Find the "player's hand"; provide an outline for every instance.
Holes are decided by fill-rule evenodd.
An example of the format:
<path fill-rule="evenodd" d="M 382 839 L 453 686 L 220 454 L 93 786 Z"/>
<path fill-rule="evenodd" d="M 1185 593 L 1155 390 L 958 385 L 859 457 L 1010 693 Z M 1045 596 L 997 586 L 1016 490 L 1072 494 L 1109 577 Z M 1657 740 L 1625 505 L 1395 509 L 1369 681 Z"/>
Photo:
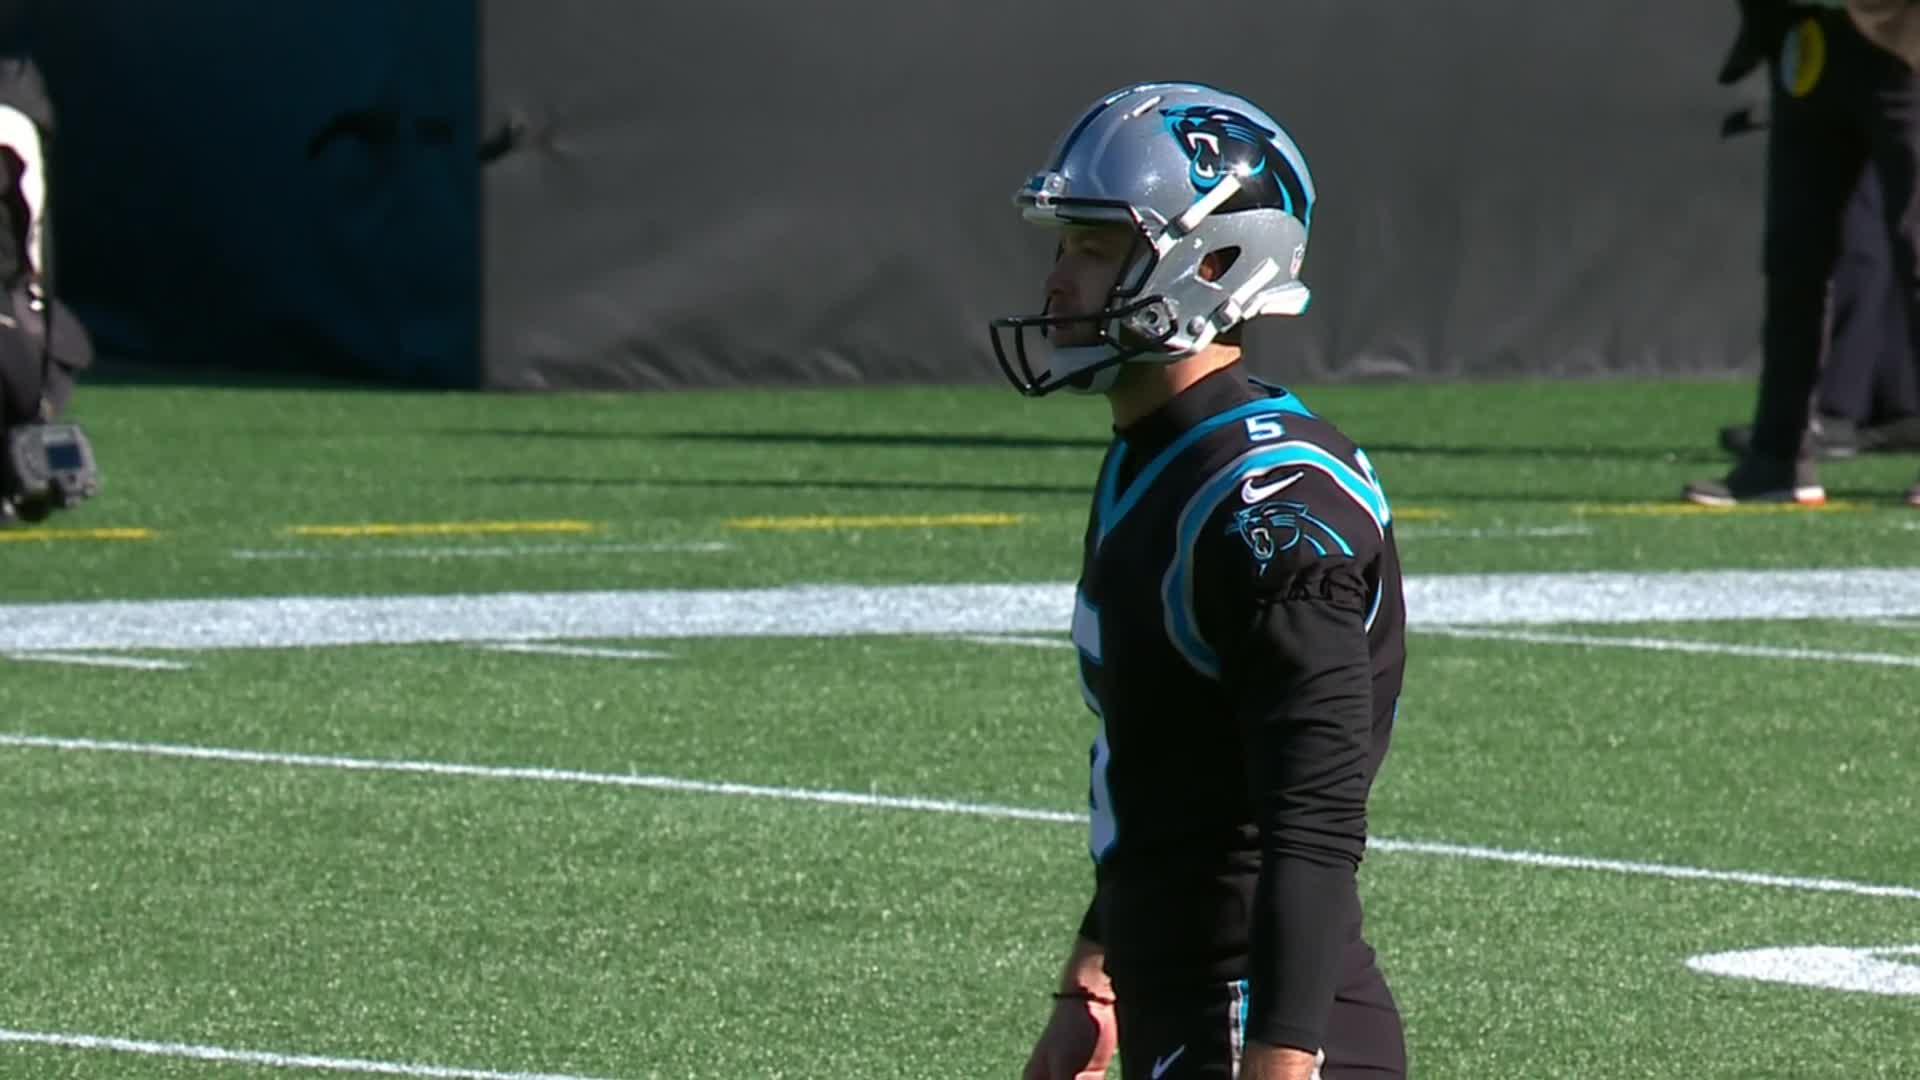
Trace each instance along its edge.
<path fill-rule="evenodd" d="M 1022 1080 L 1105 1080 L 1108 1066 L 1116 1051 L 1118 1028 L 1113 1006 L 1104 1002 L 1070 999 L 1056 1001 L 1050 1019 L 1035 1045 L 1022 1074 Z"/>
<path fill-rule="evenodd" d="M 1310 1054 L 1302 1050 L 1276 1046 L 1249 1040 L 1243 1053 L 1238 1080 L 1321 1080 L 1319 1066 L 1324 1060 L 1324 1053 Z"/>

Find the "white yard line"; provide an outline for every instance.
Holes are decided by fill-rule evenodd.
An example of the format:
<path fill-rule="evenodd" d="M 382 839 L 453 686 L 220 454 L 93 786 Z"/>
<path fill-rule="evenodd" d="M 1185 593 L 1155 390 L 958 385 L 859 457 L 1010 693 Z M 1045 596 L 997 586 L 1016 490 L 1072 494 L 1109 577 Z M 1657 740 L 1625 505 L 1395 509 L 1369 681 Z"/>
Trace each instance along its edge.
<path fill-rule="evenodd" d="M 157 757 L 368 772 L 406 773 L 448 777 L 578 784 L 799 801 L 884 809 L 912 810 L 1007 819 L 1064 822 L 1085 821 L 1082 814 L 945 800 L 691 780 L 654 775 L 614 774 L 532 767 L 481 766 L 410 760 L 389 760 L 265 752 L 137 742 L 0 735 L 0 746 L 132 754 Z"/>
<path fill-rule="evenodd" d="M 235 1050 L 211 1046 L 158 1042 L 79 1034 L 29 1032 L 0 1029 L 0 1044 L 26 1044 L 81 1050 L 103 1051 L 266 1067 L 451 1080 L 588 1080 L 592 1078 L 565 1074 L 508 1072 L 269 1052 Z"/>
<path fill-rule="evenodd" d="M 1072 611 L 1072 586 L 987 585 L 983 586 L 814 586 L 737 590 L 682 590 L 391 596 L 322 596 L 84 604 L 0 605 L 0 649 L 223 649 L 476 642 L 791 636 L 810 637 L 876 634 L 1024 633 L 1063 630 Z M 1920 578 L 1917 574 L 1915 613 L 1920 614 Z"/>
<path fill-rule="evenodd" d="M 0 651 L 234 649 L 470 642 L 783 636 L 1040 634 L 1065 632 L 1071 622 L 1075 590 L 1071 583 L 861 586 L 825 585 L 729 590 L 672 590 L 386 596 L 304 596 L 0 605 Z M 1411 627 L 1650 623 L 1716 620 L 1920 618 L 1920 568 L 1889 569 L 1708 572 L 1445 575 L 1410 578 L 1405 586 Z"/>
<path fill-rule="evenodd" d="M 1747 645 L 1674 639 L 1517 631 L 1462 627 L 1428 627 L 1423 632 L 1449 637 L 1549 645 L 1621 648 L 1680 653 L 1905 667 L 1920 667 L 1920 655 L 1838 651 Z"/>
<path fill-rule="evenodd" d="M 1083 824 L 1088 819 L 1081 813 L 939 799 L 705 781 L 650 775 L 611 774 L 541 768 L 481 766 L 406 760 L 386 760 L 267 752 L 167 744 L 0 734 L 0 747 L 130 754 L 157 757 L 369 772 L 403 773 L 462 778 L 580 784 L 755 798 L 1065 824 Z M 1445 843 L 1376 838 L 1369 841 L 1369 850 L 1505 863 L 1545 868 L 1580 870 L 1920 901 L 1920 888 L 1744 871 L 1731 871 Z"/>
<path fill-rule="evenodd" d="M 1867 947 L 1793 946 L 1752 949 L 1693 956 L 1685 961 L 1687 968 L 1705 974 L 1798 986 L 1895 996 L 1920 996 L 1920 966 L 1902 961 L 1906 957 L 1920 957 L 1920 946 Z"/>
<path fill-rule="evenodd" d="M 731 550 L 733 545 L 724 541 L 678 543 L 540 544 L 489 546 L 385 547 L 366 549 L 306 548 L 262 549 L 234 549 L 230 553 L 231 558 L 256 561 L 293 560 L 438 559 L 443 558 L 504 558 L 580 554 L 667 553 L 713 553 Z"/>
<path fill-rule="evenodd" d="M 474 647 L 490 651 L 510 653 L 622 660 L 666 660 L 674 658 L 669 653 L 647 650 L 588 647 L 529 642 L 479 644 Z"/>
<path fill-rule="evenodd" d="M 1723 871 L 1665 864 L 1595 858 L 1431 842 L 1376 839 L 1368 841 L 1369 850 L 1386 851 L 1499 862 L 1545 868 L 1580 870 L 1819 892 L 1832 892 L 1863 896 L 1920 900 L 1920 888 L 1870 884 L 1838 879 L 1796 877 L 1757 872 Z"/>
<path fill-rule="evenodd" d="M 193 665 L 184 662 L 119 656 L 102 653 L 22 652 L 0 654 L 6 659 L 25 662 L 39 662 L 83 666 L 152 671 L 189 671 Z"/>

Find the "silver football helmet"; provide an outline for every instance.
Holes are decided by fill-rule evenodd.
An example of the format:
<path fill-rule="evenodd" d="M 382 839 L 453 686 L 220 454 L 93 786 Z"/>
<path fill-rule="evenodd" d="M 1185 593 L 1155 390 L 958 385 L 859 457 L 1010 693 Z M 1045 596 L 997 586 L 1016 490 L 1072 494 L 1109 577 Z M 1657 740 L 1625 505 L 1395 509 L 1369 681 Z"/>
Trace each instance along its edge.
<path fill-rule="evenodd" d="M 1035 174 L 1014 196 L 1026 220 L 1043 225 L 1117 223 L 1131 226 L 1139 238 L 1102 311 L 1084 316 L 1041 314 L 995 319 L 990 326 L 996 357 L 1009 380 L 1024 394 L 1035 397 L 1065 386 L 1087 393 L 1111 388 L 1124 362 L 1167 363 L 1198 352 L 1234 326 L 1260 315 L 1299 315 L 1308 305 L 1309 292 L 1298 276 L 1305 254 L 1315 192 L 1304 156 L 1278 122 L 1243 97 L 1194 83 L 1145 83 L 1111 93 L 1088 109 L 1055 146 L 1048 167 Z M 1054 346 L 1048 339 L 1053 328 L 1072 323 L 1093 323 L 1099 343 L 1072 347 Z M 1201 262 L 1216 251 L 1226 270 L 1210 281 L 1200 275 Z"/>

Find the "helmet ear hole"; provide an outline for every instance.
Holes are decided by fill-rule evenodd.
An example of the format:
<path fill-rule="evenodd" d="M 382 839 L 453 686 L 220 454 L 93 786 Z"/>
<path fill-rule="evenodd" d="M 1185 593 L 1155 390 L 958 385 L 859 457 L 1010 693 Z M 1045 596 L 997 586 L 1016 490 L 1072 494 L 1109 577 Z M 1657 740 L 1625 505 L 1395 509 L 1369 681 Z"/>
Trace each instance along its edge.
<path fill-rule="evenodd" d="M 1211 282 L 1220 280 L 1229 272 L 1241 254 L 1241 249 L 1237 246 L 1229 246 L 1213 250 L 1203 257 L 1199 264 L 1197 272 L 1201 280 Z"/>

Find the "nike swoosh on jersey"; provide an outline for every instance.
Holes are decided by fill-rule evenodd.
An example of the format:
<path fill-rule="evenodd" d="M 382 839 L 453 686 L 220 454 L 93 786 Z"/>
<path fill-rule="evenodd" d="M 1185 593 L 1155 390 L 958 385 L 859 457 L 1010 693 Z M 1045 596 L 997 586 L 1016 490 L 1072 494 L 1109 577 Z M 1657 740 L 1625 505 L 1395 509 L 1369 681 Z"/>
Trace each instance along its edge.
<path fill-rule="evenodd" d="M 1150 1080 L 1159 1080 L 1184 1053 L 1186 1047 L 1184 1044 L 1169 1054 L 1159 1058 L 1154 1061 L 1150 1075 Z"/>
<path fill-rule="evenodd" d="M 1261 502 L 1297 482 L 1304 476 L 1304 472 L 1296 472 L 1287 477 L 1268 485 L 1256 485 L 1252 476 L 1243 483 L 1240 494 L 1244 502 L 1250 504 Z"/>

